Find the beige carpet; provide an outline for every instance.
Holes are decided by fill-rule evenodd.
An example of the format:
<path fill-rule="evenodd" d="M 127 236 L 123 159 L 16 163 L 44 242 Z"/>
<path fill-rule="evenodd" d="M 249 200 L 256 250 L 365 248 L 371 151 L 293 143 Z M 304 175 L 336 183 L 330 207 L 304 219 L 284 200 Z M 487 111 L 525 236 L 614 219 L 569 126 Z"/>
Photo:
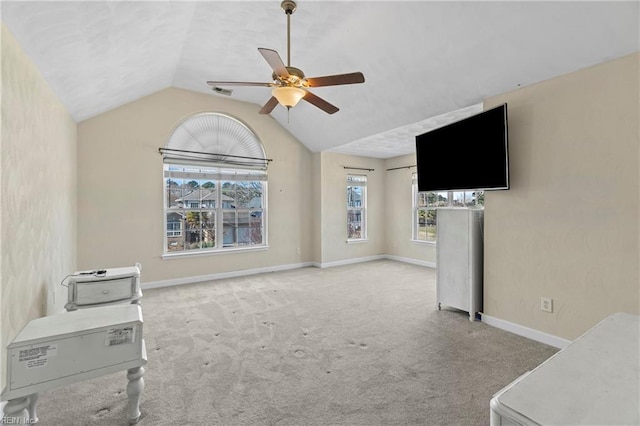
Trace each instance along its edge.
<path fill-rule="evenodd" d="M 143 425 L 489 425 L 489 400 L 495 392 L 555 353 L 556 349 L 480 323 L 469 321 L 467 314 L 451 309 L 437 310 L 434 269 L 385 260 L 324 269 L 309 268 L 144 291 L 143 303 L 144 331 L 148 355 L 146 386 L 141 407 Z M 124 372 L 42 393 L 38 406 L 41 425 L 126 425 L 126 380 Z"/>

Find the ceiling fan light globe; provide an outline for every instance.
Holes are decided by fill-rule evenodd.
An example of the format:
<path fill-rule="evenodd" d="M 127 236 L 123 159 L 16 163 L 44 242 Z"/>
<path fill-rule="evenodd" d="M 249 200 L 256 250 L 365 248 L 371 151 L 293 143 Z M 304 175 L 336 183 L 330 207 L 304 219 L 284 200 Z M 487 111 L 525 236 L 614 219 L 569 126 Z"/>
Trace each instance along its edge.
<path fill-rule="evenodd" d="M 272 94 L 278 101 L 282 105 L 289 108 L 295 106 L 304 96 L 306 92 L 302 89 L 295 87 L 277 87 L 272 90 Z"/>

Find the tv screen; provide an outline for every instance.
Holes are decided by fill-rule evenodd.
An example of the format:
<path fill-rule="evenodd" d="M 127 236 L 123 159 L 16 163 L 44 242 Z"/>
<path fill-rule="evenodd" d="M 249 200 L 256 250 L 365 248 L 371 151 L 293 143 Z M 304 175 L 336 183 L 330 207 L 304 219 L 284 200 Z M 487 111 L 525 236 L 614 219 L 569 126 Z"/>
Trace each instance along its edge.
<path fill-rule="evenodd" d="M 507 103 L 475 115 L 417 136 L 416 137 L 416 150 L 418 191 L 477 190 L 509 190 Z"/>

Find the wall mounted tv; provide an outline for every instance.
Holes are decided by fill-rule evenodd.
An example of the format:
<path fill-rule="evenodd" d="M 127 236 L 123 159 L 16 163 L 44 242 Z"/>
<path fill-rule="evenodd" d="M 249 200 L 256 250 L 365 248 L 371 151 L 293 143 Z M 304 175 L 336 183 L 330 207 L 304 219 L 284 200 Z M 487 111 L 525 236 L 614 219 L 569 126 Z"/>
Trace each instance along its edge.
<path fill-rule="evenodd" d="M 508 128 L 507 122 L 507 103 L 420 135 L 416 136 L 416 150 L 418 191 L 489 190 L 505 190 L 509 188 Z"/>

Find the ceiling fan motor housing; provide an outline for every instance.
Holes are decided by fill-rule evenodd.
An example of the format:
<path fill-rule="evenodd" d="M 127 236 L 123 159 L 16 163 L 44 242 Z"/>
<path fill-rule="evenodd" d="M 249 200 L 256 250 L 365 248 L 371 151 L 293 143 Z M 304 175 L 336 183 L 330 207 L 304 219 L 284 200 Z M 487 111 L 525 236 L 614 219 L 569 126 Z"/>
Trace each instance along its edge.
<path fill-rule="evenodd" d="M 281 8 L 284 10 L 285 14 L 289 15 L 294 13 L 297 7 L 297 5 L 295 1 L 291 0 L 283 0 L 281 4 Z"/>
<path fill-rule="evenodd" d="M 303 87 L 309 86 L 305 84 L 305 75 L 301 69 L 294 67 L 287 66 L 285 67 L 289 74 L 287 77 L 279 76 L 274 72 L 272 75 L 272 79 L 276 82 L 280 82 L 288 86 Z"/>

